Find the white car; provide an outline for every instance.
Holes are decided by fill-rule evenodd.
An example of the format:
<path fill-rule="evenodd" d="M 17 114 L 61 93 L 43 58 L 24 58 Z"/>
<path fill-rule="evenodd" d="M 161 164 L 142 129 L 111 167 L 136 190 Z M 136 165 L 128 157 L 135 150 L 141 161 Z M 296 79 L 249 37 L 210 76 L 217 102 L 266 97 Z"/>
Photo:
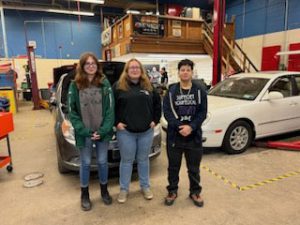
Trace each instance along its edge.
<path fill-rule="evenodd" d="M 204 142 L 202 147 L 221 147 L 230 154 L 241 153 L 247 149 L 253 140 L 269 136 L 300 130 L 300 72 L 268 72 L 237 74 L 221 82 L 208 92 L 208 112 L 207 117 L 202 126 Z M 167 126 L 167 121 L 163 117 L 161 123 L 165 131 Z"/>

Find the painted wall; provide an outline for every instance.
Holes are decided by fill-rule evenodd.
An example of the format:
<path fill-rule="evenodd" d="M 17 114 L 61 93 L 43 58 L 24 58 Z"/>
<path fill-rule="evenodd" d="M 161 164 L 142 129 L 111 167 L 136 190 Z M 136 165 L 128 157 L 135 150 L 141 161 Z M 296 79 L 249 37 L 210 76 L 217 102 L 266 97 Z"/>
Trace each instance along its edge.
<path fill-rule="evenodd" d="M 55 59 L 36 59 L 36 67 L 37 73 L 38 87 L 41 88 L 48 88 L 47 82 L 53 82 L 53 68 L 62 66 L 63 65 L 71 65 L 79 61 L 76 59 L 65 59 L 61 60 Z M 21 87 L 21 82 L 26 81 L 25 76 L 25 71 L 23 67 L 23 66 L 27 64 L 27 59 L 13 59 L 13 63 L 12 60 L 1 60 L 1 64 L 5 64 L 7 62 L 11 62 L 14 66 L 14 70 L 18 73 L 17 86 L 19 90 Z"/>
<path fill-rule="evenodd" d="M 281 45 L 282 52 L 283 51 L 288 51 L 288 48 L 290 44 L 295 43 L 299 43 L 300 41 L 300 29 L 294 29 L 286 32 L 279 32 L 263 35 L 259 35 L 251 37 L 245 38 L 244 38 L 237 40 L 238 43 L 246 53 L 253 62 L 259 69 L 261 68 L 262 54 L 262 48 L 265 47 L 277 45 Z M 287 65 L 287 57 L 285 57 L 281 56 L 280 63 L 283 64 Z"/>
<path fill-rule="evenodd" d="M 300 42 L 300 4 L 299 0 L 228 0 L 226 3 L 226 17 L 229 21 L 233 15 L 235 16 L 236 26 L 236 39 L 242 48 L 253 62 L 259 69 L 261 68 L 262 54 L 262 48 L 270 46 L 279 45 L 281 46 L 282 51 L 288 50 L 289 44 Z M 282 56 L 279 63 L 287 65 L 287 57 Z"/>
<path fill-rule="evenodd" d="M 26 53 L 25 41 L 26 33 L 28 40 L 35 40 L 37 44 L 36 55 L 37 55 L 43 58 L 56 59 L 77 59 L 83 51 L 92 51 L 101 59 L 101 36 L 100 17 L 96 16 L 94 17 L 80 16 L 80 23 L 78 16 L 49 13 L 25 11 L 13 10 L 4 10 L 7 36 L 8 48 L 9 57 L 27 54 Z M 2 32 L 1 31 L 0 50 L 0 55 L 4 57 L 4 52 Z M 24 30 L 24 21 L 26 25 Z"/>
<path fill-rule="evenodd" d="M 226 3 L 226 15 L 229 20 L 232 16 L 236 16 L 236 39 L 260 35 L 277 32 L 288 30 L 296 29 L 300 28 L 300 5 L 299 0 L 288 0 L 288 8 L 286 14 L 285 0 L 227 0 Z M 285 18 L 287 18 L 287 25 L 285 28 Z"/>

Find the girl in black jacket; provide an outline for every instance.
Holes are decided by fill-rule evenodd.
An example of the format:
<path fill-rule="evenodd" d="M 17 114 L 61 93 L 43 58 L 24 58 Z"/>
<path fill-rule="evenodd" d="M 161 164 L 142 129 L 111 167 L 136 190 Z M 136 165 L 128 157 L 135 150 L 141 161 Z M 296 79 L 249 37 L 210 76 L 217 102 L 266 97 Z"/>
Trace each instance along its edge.
<path fill-rule="evenodd" d="M 117 132 L 117 137 L 121 156 L 120 169 L 120 193 L 117 199 L 119 203 L 124 203 L 127 199 L 132 172 L 133 163 L 135 159 L 137 160 L 139 178 L 141 189 L 145 199 L 149 200 L 153 198 L 153 194 L 150 189 L 149 176 L 149 155 L 153 139 L 153 130 L 155 126 L 159 122 L 161 115 L 161 104 L 160 97 L 157 92 L 153 89 L 141 63 L 135 59 L 130 59 L 127 63 L 119 80 L 114 87 L 116 124 Z"/>

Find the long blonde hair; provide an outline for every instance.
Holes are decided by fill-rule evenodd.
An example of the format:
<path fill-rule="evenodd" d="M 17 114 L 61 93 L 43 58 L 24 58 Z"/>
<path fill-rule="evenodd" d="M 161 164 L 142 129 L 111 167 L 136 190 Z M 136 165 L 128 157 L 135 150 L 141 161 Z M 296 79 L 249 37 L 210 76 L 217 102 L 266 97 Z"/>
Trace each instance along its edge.
<path fill-rule="evenodd" d="M 97 65 L 97 70 L 94 78 L 91 83 L 91 84 L 96 86 L 99 87 L 102 83 L 102 82 L 105 77 L 103 73 L 102 72 L 102 68 L 97 58 L 93 53 L 89 52 L 86 52 L 81 55 L 81 56 L 78 64 L 76 70 L 75 82 L 79 90 L 85 89 L 85 88 L 89 87 L 90 83 L 88 79 L 88 76 L 84 70 L 84 66 L 89 57 L 90 57 L 94 60 Z"/>
<path fill-rule="evenodd" d="M 147 76 L 144 68 L 141 62 L 138 60 L 134 58 L 132 58 L 127 62 L 119 79 L 118 85 L 118 89 L 125 91 L 127 91 L 130 89 L 129 85 L 130 79 L 128 73 L 130 63 L 135 61 L 136 62 L 139 64 L 141 71 L 140 81 L 140 85 L 144 90 L 151 91 L 153 90 L 153 88 L 148 77 Z"/>

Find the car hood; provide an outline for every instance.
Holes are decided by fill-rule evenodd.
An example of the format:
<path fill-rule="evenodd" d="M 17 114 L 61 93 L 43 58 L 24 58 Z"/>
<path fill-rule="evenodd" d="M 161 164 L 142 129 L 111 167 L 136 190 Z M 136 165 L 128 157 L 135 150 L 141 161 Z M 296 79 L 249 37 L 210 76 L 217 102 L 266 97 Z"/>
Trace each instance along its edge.
<path fill-rule="evenodd" d="M 243 100 L 231 98 L 221 97 L 216 96 L 212 96 L 208 95 L 208 112 L 212 112 L 213 111 L 222 109 L 227 108 L 239 106 L 249 103 L 249 101 L 247 100 Z"/>

